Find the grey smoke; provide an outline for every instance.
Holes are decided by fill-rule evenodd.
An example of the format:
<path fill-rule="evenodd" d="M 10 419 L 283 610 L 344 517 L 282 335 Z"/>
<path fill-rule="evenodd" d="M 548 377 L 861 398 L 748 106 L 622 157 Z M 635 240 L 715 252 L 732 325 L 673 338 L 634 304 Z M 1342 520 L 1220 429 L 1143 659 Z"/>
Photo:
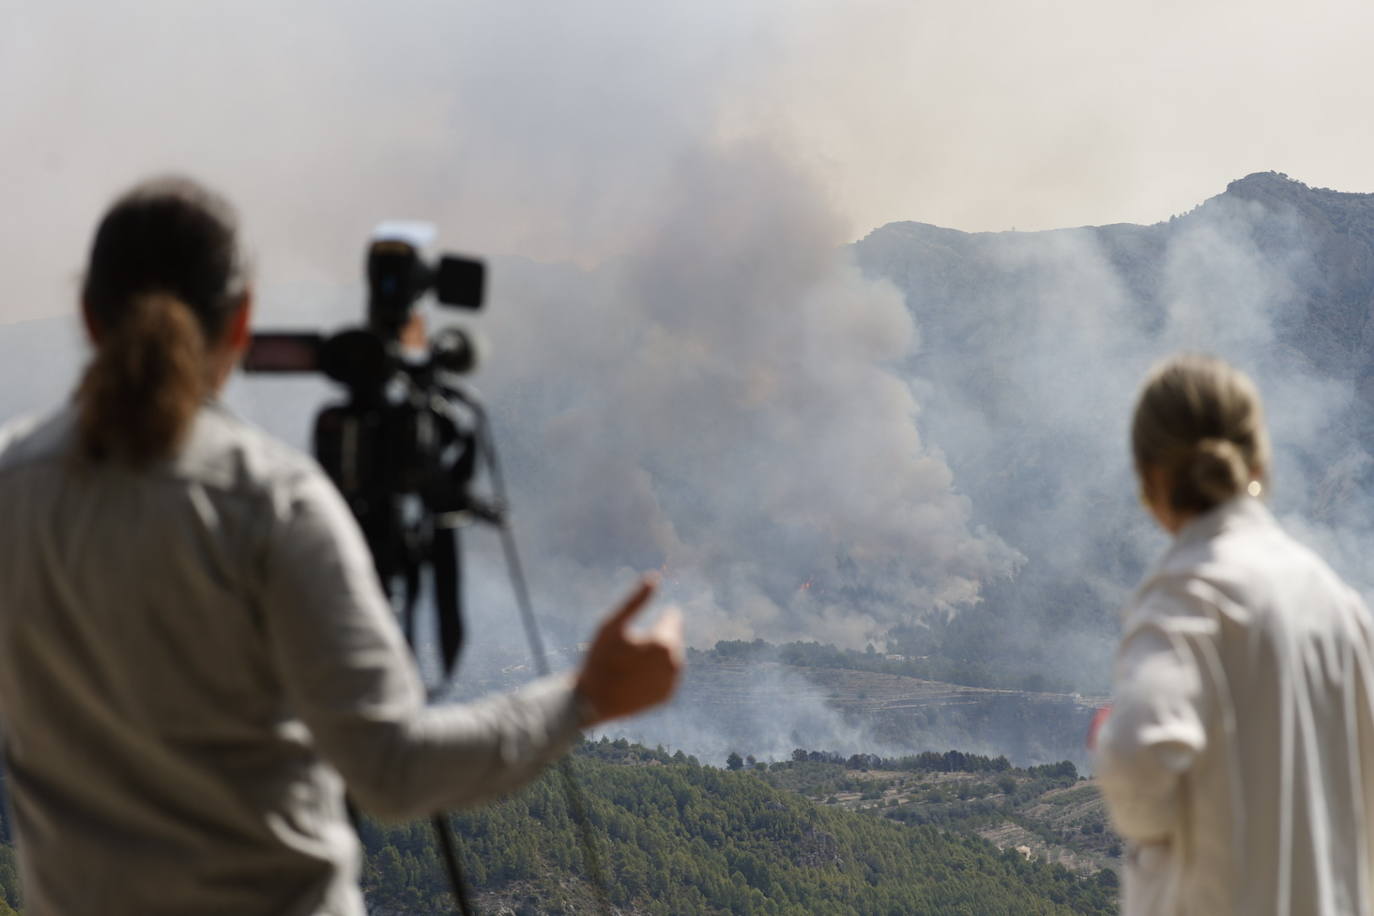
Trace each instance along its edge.
<path fill-rule="evenodd" d="M 969 527 L 969 504 L 941 456 L 922 441 L 916 400 L 897 367 L 917 341 L 911 316 L 891 285 L 864 279 L 849 260 L 822 195 L 786 159 L 761 146 L 691 157 L 681 169 L 661 226 L 614 263 L 584 274 L 504 261 L 506 295 L 487 325 L 500 353 L 482 377 L 510 449 L 522 528 L 537 557 L 541 591 L 551 603 L 570 593 L 591 607 L 632 569 L 663 569 L 668 599 L 684 605 L 694 643 L 707 645 L 719 638 L 817 638 L 853 647 L 881 637 L 892 624 L 930 613 L 949 615 L 978 599 L 980 582 L 1010 575 L 1019 558 L 994 534 Z"/>
<path fill-rule="evenodd" d="M 732 751 L 766 762 L 789 759 L 796 748 L 899 756 L 910 751 L 880 735 L 871 722 L 847 718 L 830 704 L 827 691 L 799 674 L 784 668 L 765 666 L 746 676 L 747 692 L 719 694 L 709 683 L 694 683 L 694 674 L 689 671 L 683 697 L 668 708 L 632 720 L 611 724 L 588 735 L 594 739 L 600 736 L 623 737 L 650 747 L 663 744 L 671 748 L 684 748 L 708 763 L 720 766 Z M 982 749 L 968 748 L 966 739 L 957 745 L 975 753 Z M 721 706 L 722 699 L 730 704 L 726 709 Z"/>

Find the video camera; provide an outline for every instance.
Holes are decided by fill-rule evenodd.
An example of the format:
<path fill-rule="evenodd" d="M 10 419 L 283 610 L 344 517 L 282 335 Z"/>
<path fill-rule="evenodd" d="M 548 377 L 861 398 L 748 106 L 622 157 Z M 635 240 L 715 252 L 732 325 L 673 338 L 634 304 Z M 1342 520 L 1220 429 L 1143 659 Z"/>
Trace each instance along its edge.
<path fill-rule="evenodd" d="M 455 666 L 462 639 L 460 598 L 461 566 L 456 529 L 472 518 L 499 524 L 503 511 L 498 501 L 476 497 L 471 488 L 486 444 L 485 414 L 475 395 L 461 386 L 456 377 L 474 369 L 478 353 L 472 337 L 458 327 L 445 328 L 426 341 L 414 314 L 415 303 L 432 290 L 440 304 L 478 310 L 484 298 L 485 272 L 483 262 L 446 253 L 432 267 L 424 253 L 435 237 L 432 225 L 386 221 L 375 230 L 366 253 L 367 324 L 326 336 L 317 332 L 254 333 L 243 367 L 254 373 L 319 372 L 347 387 L 348 400 L 324 407 L 314 420 L 314 455 L 342 493 L 365 534 L 384 587 L 393 596 L 399 583 L 404 589 L 403 621 L 413 646 L 416 641 L 414 609 L 425 567 L 432 569 L 441 649 L 446 675 Z"/>

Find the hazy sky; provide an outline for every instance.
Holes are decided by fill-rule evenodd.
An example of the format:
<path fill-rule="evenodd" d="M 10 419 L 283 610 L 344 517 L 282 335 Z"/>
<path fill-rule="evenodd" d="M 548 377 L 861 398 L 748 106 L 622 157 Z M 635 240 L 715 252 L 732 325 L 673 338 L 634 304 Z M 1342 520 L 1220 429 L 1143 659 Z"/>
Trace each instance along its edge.
<path fill-rule="evenodd" d="M 320 281 L 352 280 L 365 232 L 382 215 L 438 219 L 450 244 L 482 251 L 593 263 L 617 256 L 660 217 L 658 209 L 683 158 L 745 142 L 765 144 L 824 188 L 850 239 L 890 220 L 913 219 L 968 230 L 1028 229 L 1121 221 L 1152 222 L 1187 209 L 1249 171 L 1276 169 L 1317 186 L 1374 191 L 1374 70 L 1367 51 L 1374 6 L 1353 1 L 1104 3 L 1100 0 L 996 0 L 868 2 L 853 0 L 699 0 L 689 3 L 416 0 L 406 3 L 245 0 L 235 2 L 0 0 L 0 256 L 9 292 L 0 319 L 13 320 L 64 311 L 92 221 L 114 192 L 151 170 L 184 169 L 225 187 L 244 209 L 257 248 L 267 311 L 294 309 Z"/>

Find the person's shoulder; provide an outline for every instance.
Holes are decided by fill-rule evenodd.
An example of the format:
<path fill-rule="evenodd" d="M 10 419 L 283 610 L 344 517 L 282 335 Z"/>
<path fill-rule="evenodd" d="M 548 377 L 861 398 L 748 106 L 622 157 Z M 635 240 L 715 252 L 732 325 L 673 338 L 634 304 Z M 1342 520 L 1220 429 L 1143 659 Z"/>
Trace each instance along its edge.
<path fill-rule="evenodd" d="M 313 458 L 277 439 L 264 430 L 237 416 L 220 404 L 212 403 L 200 412 L 181 452 L 171 467 L 177 476 L 192 479 L 204 486 L 227 493 L 248 496 L 269 496 L 316 482 L 325 475 Z"/>
<path fill-rule="evenodd" d="M 69 405 L 46 413 L 26 415 L 12 419 L 0 426 L 0 475 L 27 466 L 54 461 L 67 454 L 75 424 L 75 413 Z"/>
<path fill-rule="evenodd" d="M 1160 627 L 1171 630 L 1210 629 L 1215 625 L 1217 612 L 1230 603 L 1223 592 L 1218 591 L 1194 569 L 1166 568 L 1158 571 L 1141 584 L 1129 603 L 1123 616 L 1123 629 L 1127 632 L 1146 626 Z"/>
<path fill-rule="evenodd" d="M 1162 578 L 1174 588 L 1199 597 L 1231 618 L 1246 625 L 1285 618 L 1284 609 L 1300 605 L 1316 616 L 1319 608 L 1359 602 L 1358 595 L 1346 585 L 1319 554 L 1283 528 L 1264 505 L 1248 498 L 1226 512 L 1226 522 L 1211 536 L 1178 553 Z"/>

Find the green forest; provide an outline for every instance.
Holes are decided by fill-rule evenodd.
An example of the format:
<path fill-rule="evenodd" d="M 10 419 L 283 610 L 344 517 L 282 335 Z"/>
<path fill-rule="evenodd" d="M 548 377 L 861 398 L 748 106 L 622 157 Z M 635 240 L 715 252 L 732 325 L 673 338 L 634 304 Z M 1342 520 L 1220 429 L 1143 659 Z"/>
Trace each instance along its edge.
<path fill-rule="evenodd" d="M 1085 876 L 995 846 L 975 835 L 815 801 L 808 792 L 840 792 L 850 763 L 799 750 L 792 761 L 722 769 L 702 765 L 692 758 L 614 741 L 585 744 L 574 757 L 616 909 L 634 914 L 978 914 L 1104 914 L 1116 912 L 1116 873 L 1104 870 Z M 598 912 L 581 860 L 580 844 L 555 773 L 518 795 L 483 811 L 453 816 L 467 873 L 485 909 L 501 905 L 521 914 Z M 445 913 L 447 887 L 434 854 L 428 824 L 387 827 L 368 822 L 362 831 L 367 849 L 366 890 L 372 904 L 407 914 Z M 1009 769 L 1005 762 L 959 754 L 949 759 L 965 773 L 1013 779 L 1013 785 L 1064 786 L 1079 782 L 1071 764 L 1031 771 Z M 902 759 L 912 773 L 934 773 L 933 755 Z M 880 814 L 900 815 L 903 805 L 885 806 Z"/>
<path fill-rule="evenodd" d="M 1069 764 L 1018 770 L 1003 759 L 953 752 L 889 759 L 864 754 L 846 758 L 798 749 L 788 761 L 764 764 L 733 755 L 726 769 L 706 766 L 689 756 L 604 740 L 582 744 L 571 759 L 584 795 L 613 907 L 623 914 L 933 914 L 941 916 L 1013 914 L 1107 914 L 1116 912 L 1116 877 L 1111 869 L 1070 869 L 992 845 L 976 830 L 1008 817 L 1061 842 L 1060 831 L 1038 827 L 1018 809 L 1050 793 L 1072 794 L 1086 787 Z M 495 806 L 452 816 L 466 873 L 480 910 L 538 914 L 602 912 L 602 903 L 586 875 L 578 832 L 569 816 L 560 775 L 552 771 L 537 783 Z M 363 887 L 373 909 L 414 916 L 452 912 L 428 822 L 389 826 L 367 820 L 360 827 L 367 854 Z M 11 850 L 0 846 L 0 916 L 21 908 Z M 1082 830 L 1102 834 L 1100 819 Z"/>

